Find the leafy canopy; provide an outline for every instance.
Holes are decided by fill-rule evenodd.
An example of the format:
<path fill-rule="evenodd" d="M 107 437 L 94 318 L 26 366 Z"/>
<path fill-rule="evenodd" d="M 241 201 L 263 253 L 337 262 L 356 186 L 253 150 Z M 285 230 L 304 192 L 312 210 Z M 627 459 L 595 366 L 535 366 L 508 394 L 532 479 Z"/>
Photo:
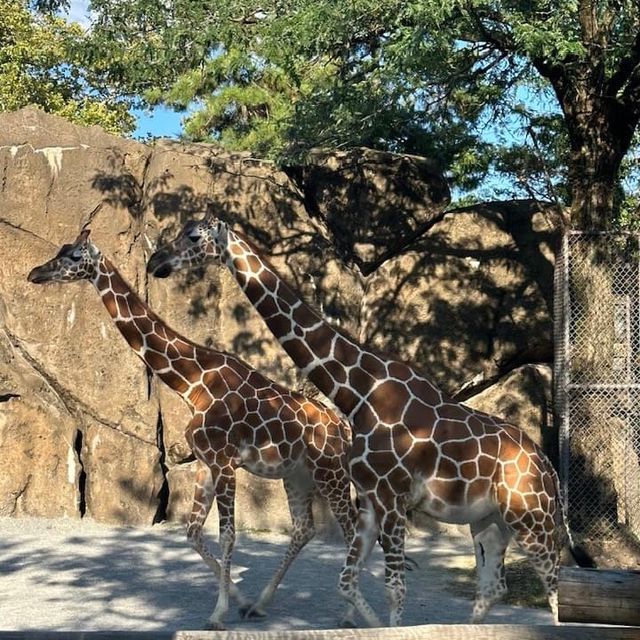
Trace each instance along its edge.
<path fill-rule="evenodd" d="M 143 98 L 150 104 L 162 103 L 187 111 L 184 134 L 190 139 L 215 141 L 231 149 L 248 149 L 280 159 L 298 155 L 315 146 L 338 148 L 359 145 L 429 155 L 449 170 L 458 189 L 471 189 L 493 175 L 508 175 L 522 193 L 568 201 L 571 189 L 567 177 L 572 139 L 567 119 L 565 90 L 576 93 L 601 90 L 604 82 L 622 80 L 620 99 L 632 102 L 635 69 L 640 59 L 640 11 L 636 0 L 225 0 L 213 3 L 205 0 L 92 0 L 95 17 L 89 56 L 107 84 Z M 583 72 L 590 67 L 598 70 L 598 79 Z"/>
<path fill-rule="evenodd" d="M 0 111 L 11 111 L 30 104 L 38 105 L 47 112 L 58 114 L 75 122 L 88 125 L 99 124 L 108 131 L 115 133 L 125 133 L 132 130 L 134 121 L 125 102 L 112 96 L 105 90 L 100 91 L 91 86 L 91 72 L 80 63 L 79 46 L 86 34 L 78 24 L 71 24 L 51 13 L 66 3 L 48 0 L 30 4 L 22 0 L 0 0 Z"/>

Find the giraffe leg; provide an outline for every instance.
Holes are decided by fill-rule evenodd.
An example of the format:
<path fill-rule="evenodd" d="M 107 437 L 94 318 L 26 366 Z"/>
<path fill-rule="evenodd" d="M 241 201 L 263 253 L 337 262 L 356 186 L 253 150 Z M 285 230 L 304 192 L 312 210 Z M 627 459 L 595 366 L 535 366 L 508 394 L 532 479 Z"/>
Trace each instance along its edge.
<path fill-rule="evenodd" d="M 290 542 L 284 557 L 271 580 L 262 591 L 258 599 L 254 604 L 242 607 L 240 611 L 244 618 L 266 616 L 264 610 L 271 601 L 277 588 L 289 567 L 305 545 L 314 537 L 315 533 L 312 511 L 312 502 L 314 490 L 314 484 L 309 476 L 306 472 L 283 478 L 284 485 L 287 495 L 292 522 L 292 530 Z"/>
<path fill-rule="evenodd" d="M 203 538 L 203 527 L 212 506 L 215 495 L 212 473 L 209 467 L 200 465 L 195 478 L 196 482 L 193 506 L 188 520 L 187 531 L 187 537 L 192 546 L 199 554 L 207 565 L 213 572 L 219 584 L 221 580 L 221 569 L 220 565 Z M 248 601 L 240 590 L 234 584 L 229 583 L 229 593 L 242 605 Z"/>
<path fill-rule="evenodd" d="M 482 622 L 492 604 L 499 600 L 507 591 L 505 576 L 504 557 L 512 534 L 501 519 L 491 516 L 471 525 L 471 531 L 473 538 L 476 561 L 476 568 L 478 580 L 473 610 L 470 623 L 475 624 Z"/>
<path fill-rule="evenodd" d="M 221 550 L 220 568 L 221 572 L 218 597 L 214 610 L 209 619 L 208 628 L 215 630 L 224 630 L 223 620 L 228 610 L 229 604 L 229 596 L 232 589 L 232 584 L 230 576 L 231 560 L 235 539 L 234 507 L 235 493 L 235 473 L 231 467 L 222 469 L 214 486 L 219 518 L 219 543 Z"/>
<path fill-rule="evenodd" d="M 357 511 L 351 497 L 350 479 L 345 470 L 331 468 L 326 469 L 322 466 L 317 466 L 314 470 L 314 477 L 316 485 L 321 496 L 326 499 L 341 528 L 347 547 L 351 544 L 354 534 L 354 528 L 357 518 Z M 347 603 L 347 606 L 340 620 L 340 626 L 345 627 L 355 627 L 355 606 L 351 603 Z"/>
<path fill-rule="evenodd" d="M 533 565 L 544 587 L 551 610 L 557 623 L 558 619 L 557 590 L 559 559 L 559 555 L 554 535 L 554 524 L 552 516 L 548 515 L 545 522 L 531 526 L 524 524 L 521 520 L 509 524 L 515 532 L 515 539 Z"/>
<path fill-rule="evenodd" d="M 404 547 L 405 543 L 406 521 L 404 510 L 397 500 L 392 509 L 379 505 L 380 533 L 379 540 L 384 552 L 385 560 L 385 587 L 390 609 L 390 615 L 389 622 L 390 626 L 399 626 L 403 615 L 406 591 Z"/>
<path fill-rule="evenodd" d="M 379 618 L 364 598 L 359 587 L 359 575 L 363 565 L 369 555 L 376 540 L 378 532 L 378 524 L 375 511 L 371 500 L 367 497 L 361 497 L 360 505 L 355 534 L 349 548 L 346 559 L 341 572 L 339 582 L 339 589 L 341 594 L 365 620 L 368 625 L 372 627 L 381 626 Z"/>

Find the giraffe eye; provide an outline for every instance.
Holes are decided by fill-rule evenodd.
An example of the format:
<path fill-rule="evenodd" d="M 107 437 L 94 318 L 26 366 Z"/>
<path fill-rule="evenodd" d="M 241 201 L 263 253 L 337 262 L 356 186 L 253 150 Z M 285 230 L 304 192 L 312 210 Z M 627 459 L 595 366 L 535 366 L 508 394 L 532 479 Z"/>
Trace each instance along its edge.
<path fill-rule="evenodd" d="M 76 262 L 80 261 L 81 257 L 81 254 L 76 252 L 70 254 L 70 258 L 75 262 Z"/>
<path fill-rule="evenodd" d="M 189 240 L 194 243 L 198 242 L 200 238 L 201 237 L 197 234 L 193 235 L 188 235 Z"/>

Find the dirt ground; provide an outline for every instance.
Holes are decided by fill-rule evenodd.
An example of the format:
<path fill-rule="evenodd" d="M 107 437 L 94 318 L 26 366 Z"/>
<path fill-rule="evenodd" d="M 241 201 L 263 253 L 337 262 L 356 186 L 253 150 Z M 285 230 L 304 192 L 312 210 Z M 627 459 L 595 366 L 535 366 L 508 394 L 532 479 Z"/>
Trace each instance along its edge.
<path fill-rule="evenodd" d="M 198 555 L 188 546 L 182 525 L 165 524 L 142 528 L 108 526 L 89 521 L 0 518 L 0 630 L 111 630 L 168 631 L 201 629 L 212 611 L 217 592 L 215 580 Z M 306 547 L 286 575 L 264 619 L 257 621 L 242 621 L 234 607 L 229 610 L 226 621 L 229 629 L 275 630 L 336 627 L 343 605 L 335 587 L 345 551 L 338 539 L 318 536 Z M 471 600 L 458 594 L 472 592 L 470 567 L 474 565 L 470 541 L 462 536 L 415 531 L 407 538 L 407 551 L 420 567 L 408 574 L 407 605 L 403 621 L 406 625 L 467 622 L 471 611 Z M 235 547 L 233 577 L 249 597 L 255 597 L 270 578 L 284 552 L 288 538 L 283 534 L 241 531 Z M 376 548 L 362 578 L 363 591 L 384 621 L 388 617 L 384 594 L 382 553 Z M 549 609 L 496 605 L 486 622 L 529 624 L 552 624 Z M 469 582 L 461 592 L 460 576 Z"/>

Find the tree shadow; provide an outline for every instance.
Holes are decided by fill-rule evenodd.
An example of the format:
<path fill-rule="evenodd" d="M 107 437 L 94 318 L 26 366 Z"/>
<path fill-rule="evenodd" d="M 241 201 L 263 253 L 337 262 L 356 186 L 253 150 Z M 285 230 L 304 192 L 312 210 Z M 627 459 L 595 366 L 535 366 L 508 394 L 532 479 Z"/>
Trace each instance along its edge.
<path fill-rule="evenodd" d="M 107 629 L 153 630 L 160 632 L 201 629 L 212 611 L 217 594 L 215 580 L 196 552 L 189 547 L 180 528 L 173 526 L 146 528 L 106 527 L 87 522 L 85 526 L 71 525 L 42 536 L 5 535 L 0 542 L 2 565 L 0 588 L 8 595 L 0 605 L 0 616 L 5 606 L 12 616 L 3 615 L 4 625 L 18 629 L 92 630 Z M 346 551 L 343 545 L 316 538 L 310 542 L 291 566 L 268 611 L 268 617 L 255 621 L 242 621 L 232 600 L 226 621 L 230 629 L 252 631 L 291 629 L 329 629 L 337 627 L 343 604 L 337 590 L 338 577 Z M 443 583 L 456 580 L 450 568 L 461 554 L 471 559 L 471 545 L 467 539 L 443 540 L 430 534 L 410 535 L 406 550 L 421 568 L 408 573 L 408 598 L 403 623 L 407 625 L 465 622 L 471 610 L 471 599 L 443 593 Z M 254 599 L 274 573 L 284 553 L 288 540 L 286 536 L 240 533 L 237 539 L 233 559 L 232 576 L 245 595 Z M 384 619 L 388 610 L 384 586 L 384 558 L 377 545 L 362 575 L 363 594 Z M 491 622 L 550 621 L 549 612 L 497 607 L 491 615 Z M 216 540 L 207 534 L 217 552 Z"/>
<path fill-rule="evenodd" d="M 533 201 L 514 201 L 448 211 L 446 219 L 412 244 L 407 253 L 411 258 L 390 263 L 382 277 L 382 286 L 374 288 L 369 314 L 372 319 L 367 328 L 367 338 L 390 352 L 407 354 L 449 392 L 456 392 L 465 382 L 482 372 L 483 380 L 466 393 L 476 392 L 518 366 L 528 363 L 551 363 L 553 359 L 552 323 L 553 293 L 553 262 L 549 255 L 556 248 L 559 234 L 548 226 L 536 231 L 532 224 L 533 217 L 539 214 L 538 207 Z M 485 228 L 490 238 L 468 235 L 461 224 L 456 226 L 455 217 L 471 221 L 480 218 L 490 223 Z M 496 228 L 500 234 L 507 234 L 508 242 L 496 246 Z M 484 228 L 475 223 L 473 229 Z"/>

